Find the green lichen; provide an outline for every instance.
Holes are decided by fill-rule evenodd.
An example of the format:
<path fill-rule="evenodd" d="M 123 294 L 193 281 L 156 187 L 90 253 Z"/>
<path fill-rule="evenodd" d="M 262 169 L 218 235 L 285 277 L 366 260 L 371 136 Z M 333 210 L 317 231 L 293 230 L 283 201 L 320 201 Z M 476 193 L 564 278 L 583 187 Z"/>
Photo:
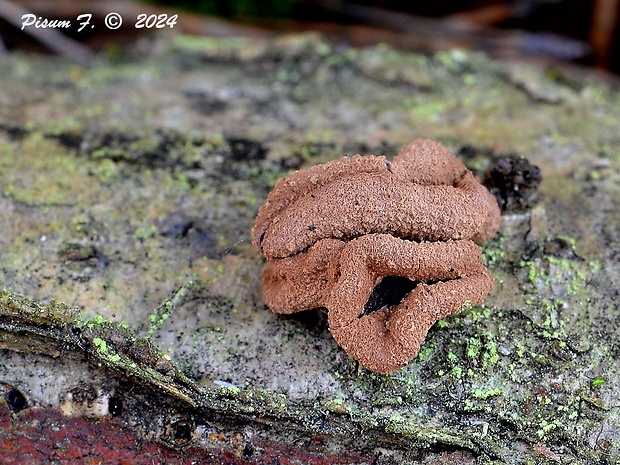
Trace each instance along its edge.
<path fill-rule="evenodd" d="M 527 279 L 531 284 L 536 285 L 537 283 L 537 279 L 540 273 L 534 261 L 523 260 L 519 262 L 519 266 L 523 268 L 527 269 Z M 546 284 L 546 281 L 543 283 Z"/>
<path fill-rule="evenodd" d="M 391 433 L 395 433 L 406 436 L 415 437 L 419 431 L 419 427 L 414 424 L 408 420 L 400 414 L 393 414 L 386 420 L 385 431 Z"/>
<path fill-rule="evenodd" d="M 100 338 L 96 337 L 93 340 L 93 344 L 96 348 L 98 354 L 104 359 L 109 362 L 113 364 L 118 364 L 121 360 L 121 356 L 114 351 L 109 348 L 105 340 Z"/>
<path fill-rule="evenodd" d="M 148 318 L 149 324 L 149 328 L 147 332 L 149 336 L 153 335 L 171 316 L 175 309 L 183 303 L 196 285 L 198 281 L 191 280 L 179 288 L 178 288 L 174 294 L 150 314 Z"/>
<path fill-rule="evenodd" d="M 232 59 L 237 59 L 243 51 L 247 49 L 249 43 L 247 39 L 243 38 L 232 38 L 224 43 L 223 41 L 214 38 L 206 37 L 201 37 L 182 35 L 175 35 L 174 40 L 172 45 L 174 49 L 185 52 L 191 51 L 215 58 Z"/>
<path fill-rule="evenodd" d="M 433 88 L 434 84 L 433 78 L 429 71 L 429 67 L 428 58 L 422 55 L 418 55 L 399 52 L 383 44 L 374 47 L 370 47 L 361 51 L 359 54 L 357 63 L 362 72 L 367 76 L 381 81 L 398 84 L 407 84 L 419 88 L 428 90 Z"/>
<path fill-rule="evenodd" d="M 43 138 L 39 133 L 28 137 L 21 143 L 20 156 L 6 155 L 0 157 L 0 183 L 3 187 L 3 195 L 7 196 L 31 206 L 44 205 L 74 205 L 90 193 L 86 194 L 83 186 L 92 184 L 86 164 L 67 154 L 65 150 L 54 140 Z"/>
<path fill-rule="evenodd" d="M 527 282 L 539 290 L 547 289 L 551 286 L 560 287 L 564 288 L 566 297 L 574 297 L 582 295 L 585 291 L 588 270 L 593 266 L 588 262 L 575 258 L 559 258 L 553 255 L 543 255 L 542 257 L 519 261 L 519 267 L 526 270 Z M 573 253 L 577 247 L 574 239 L 563 237 L 561 238 L 569 244 Z"/>
<path fill-rule="evenodd" d="M 388 417 L 383 419 L 385 432 L 393 434 L 406 439 L 412 440 L 414 445 L 425 445 L 440 444 L 451 445 L 469 449 L 476 449 L 476 446 L 468 439 L 447 428 L 435 427 L 424 427 L 416 423 L 416 421 L 408 418 L 399 413 L 393 413 Z"/>
<path fill-rule="evenodd" d="M 483 400 L 501 395 L 502 393 L 501 389 L 497 388 L 492 388 L 477 388 L 472 391 L 472 396 L 477 399 Z"/>
<path fill-rule="evenodd" d="M 544 419 L 540 421 L 539 428 L 536 433 L 541 440 L 547 438 L 551 432 L 555 430 L 562 429 L 563 425 L 561 421 L 557 420 L 548 421 Z"/>
<path fill-rule="evenodd" d="M 499 356 L 496 342 L 493 338 L 489 337 L 485 340 L 484 349 L 485 349 L 482 355 L 482 368 L 488 369 L 494 366 L 499 360 Z"/>
<path fill-rule="evenodd" d="M 53 301 L 46 304 L 37 303 L 7 289 L 0 290 L 0 316 L 4 316 L 17 321 L 24 321 L 33 324 L 44 325 L 48 325 L 52 327 L 64 327 L 70 325 L 76 320 L 78 312 L 76 308 L 70 307 L 64 304 Z"/>
<path fill-rule="evenodd" d="M 499 233 L 492 238 L 484 242 L 482 246 L 482 255 L 485 266 L 492 268 L 501 264 L 505 259 L 505 238 L 503 234 Z"/>
<path fill-rule="evenodd" d="M 238 387 L 237 386 L 233 386 L 223 385 L 225 386 L 220 386 L 220 390 L 222 391 L 222 395 L 229 395 L 233 397 L 239 396 L 242 390 Z"/>
<path fill-rule="evenodd" d="M 39 129 L 47 135 L 57 137 L 72 134 L 79 135 L 81 131 L 81 126 L 78 119 L 75 115 L 71 115 L 66 118 L 59 120 L 51 119 L 45 122 L 45 124 Z"/>
<path fill-rule="evenodd" d="M 98 161 L 98 163 L 93 163 L 93 173 L 101 184 L 105 186 L 111 186 L 116 182 L 120 175 L 121 171 L 117 163 L 107 157 Z"/>
<path fill-rule="evenodd" d="M 472 309 L 473 307 L 471 301 L 464 301 L 460 306 L 458 312 L 466 312 Z"/>
<path fill-rule="evenodd" d="M 152 335 L 171 315 L 172 306 L 170 302 L 166 301 L 163 306 L 159 308 L 157 312 L 149 315 L 149 320 L 150 326 L 148 332 L 149 335 Z"/>
<path fill-rule="evenodd" d="M 586 279 L 586 274 L 580 265 L 572 261 L 564 259 L 559 259 L 549 255 L 546 259 L 551 266 L 554 266 L 559 268 L 563 276 L 569 277 L 567 289 L 569 295 L 576 295 L 583 289 Z"/>
<path fill-rule="evenodd" d="M 453 50 L 443 51 L 437 52 L 433 57 L 443 66 L 450 71 L 454 73 L 459 73 L 468 62 L 469 58 L 468 52 L 464 50 L 458 49 L 451 49 Z"/>
<path fill-rule="evenodd" d="M 451 370 L 451 375 L 455 377 L 455 378 L 459 380 L 463 379 L 464 373 L 463 368 L 457 365 L 454 365 Z"/>
<path fill-rule="evenodd" d="M 343 399 L 335 398 L 337 399 L 332 399 L 328 400 L 323 404 L 326 409 L 331 412 L 337 414 L 341 415 L 345 415 L 351 413 L 351 407 L 347 405 Z"/>
<path fill-rule="evenodd" d="M 421 349 L 418 354 L 417 359 L 420 362 L 424 361 L 432 355 L 435 349 L 435 347 L 431 344 L 425 344 Z"/>
<path fill-rule="evenodd" d="M 159 232 L 157 226 L 153 225 L 147 225 L 143 226 L 137 227 L 132 236 L 135 241 L 142 242 L 157 236 Z"/>
<path fill-rule="evenodd" d="M 449 106 L 445 99 L 439 99 L 431 97 L 419 97 L 413 101 L 403 102 L 403 105 L 407 107 L 409 113 L 415 120 L 419 119 L 425 121 L 440 122 L 444 115 L 448 110 Z"/>
<path fill-rule="evenodd" d="M 91 326 L 102 324 L 106 322 L 105 318 L 101 315 L 95 315 L 87 325 L 88 326 L 93 327 Z"/>
<path fill-rule="evenodd" d="M 466 313 L 466 318 L 473 323 L 479 323 L 487 320 L 491 317 L 493 312 L 491 308 L 482 305 L 474 307 L 472 307 L 471 303 L 466 301 L 463 305 L 465 308 L 463 310 L 472 309 Z"/>
<path fill-rule="evenodd" d="M 472 337 L 468 339 L 466 351 L 466 356 L 470 358 L 477 359 L 480 357 L 480 353 L 482 345 L 481 339 Z"/>

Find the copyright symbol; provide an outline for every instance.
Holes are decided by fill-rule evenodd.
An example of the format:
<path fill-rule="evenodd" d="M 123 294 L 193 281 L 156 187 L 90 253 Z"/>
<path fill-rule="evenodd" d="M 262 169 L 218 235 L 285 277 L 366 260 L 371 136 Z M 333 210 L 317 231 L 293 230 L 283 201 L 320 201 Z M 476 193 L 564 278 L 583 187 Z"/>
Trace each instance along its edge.
<path fill-rule="evenodd" d="M 104 22 L 107 28 L 114 30 L 119 28 L 122 24 L 123 20 L 121 15 L 120 14 L 115 12 L 110 12 L 112 13 L 107 14 L 104 20 Z"/>

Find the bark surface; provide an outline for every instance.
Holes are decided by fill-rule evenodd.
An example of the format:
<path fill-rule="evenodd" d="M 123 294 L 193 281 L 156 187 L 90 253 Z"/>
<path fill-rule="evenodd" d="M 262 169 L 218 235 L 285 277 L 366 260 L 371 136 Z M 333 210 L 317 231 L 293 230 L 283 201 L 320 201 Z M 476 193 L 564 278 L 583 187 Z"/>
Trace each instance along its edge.
<path fill-rule="evenodd" d="M 102 58 L 87 69 L 53 58 L 6 54 L 0 57 L 0 284 L 0 419 L 0 448 L 19 458 L 52 443 L 41 462 L 84 463 L 84 456 L 101 459 L 103 441 L 114 446 L 115 460 L 146 456 L 154 463 L 192 458 L 212 455 L 229 462 L 258 463 L 285 456 L 311 463 L 521 463 L 613 463 L 618 460 L 620 387 L 620 220 L 617 207 L 620 196 L 620 93 L 588 76 L 498 62 L 459 50 L 425 57 L 378 47 L 362 50 L 334 48 L 315 36 L 291 36 L 270 42 L 176 38 L 161 38 L 118 61 Z M 483 245 L 483 257 L 496 283 L 486 302 L 435 324 L 413 363 L 390 375 L 376 375 L 358 366 L 332 339 L 321 311 L 282 316 L 267 311 L 259 296 L 261 260 L 249 240 L 258 208 L 277 179 L 295 170 L 356 153 L 393 154 L 404 144 L 419 137 L 439 140 L 479 176 L 507 154 L 519 154 L 541 168 L 540 200 L 530 208 L 505 215 L 500 234 Z M 157 440 L 158 453 L 149 441 L 136 445 L 132 435 Z"/>

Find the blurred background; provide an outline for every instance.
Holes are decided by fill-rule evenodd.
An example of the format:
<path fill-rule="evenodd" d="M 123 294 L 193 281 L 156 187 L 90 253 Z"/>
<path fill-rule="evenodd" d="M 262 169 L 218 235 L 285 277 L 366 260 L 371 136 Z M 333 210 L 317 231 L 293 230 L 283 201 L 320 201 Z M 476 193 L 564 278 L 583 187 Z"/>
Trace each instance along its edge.
<path fill-rule="evenodd" d="M 87 0 L 0 0 L 0 51 L 23 50 L 65 55 L 79 62 L 87 62 L 96 52 L 121 53 L 127 46 L 158 29 L 135 29 L 135 19 L 138 14 L 178 14 L 178 21 L 173 28 L 175 33 L 224 37 L 230 36 L 267 37 L 278 34 L 317 30 L 336 44 L 361 46 L 384 43 L 399 49 L 428 53 L 447 48 L 461 48 L 483 51 L 494 57 L 558 66 L 584 65 L 611 74 L 620 74 L 619 0 L 442 0 L 410 2 L 391 0 L 215 0 L 188 1 L 156 0 L 142 1 L 117 0 L 102 2 Z M 95 26 L 78 33 L 76 27 L 61 29 L 28 27 L 21 31 L 22 14 L 31 13 L 47 21 L 72 19 L 83 13 L 92 13 Z M 120 13 L 125 20 L 119 30 L 110 30 L 103 27 L 103 19 L 111 10 Z"/>

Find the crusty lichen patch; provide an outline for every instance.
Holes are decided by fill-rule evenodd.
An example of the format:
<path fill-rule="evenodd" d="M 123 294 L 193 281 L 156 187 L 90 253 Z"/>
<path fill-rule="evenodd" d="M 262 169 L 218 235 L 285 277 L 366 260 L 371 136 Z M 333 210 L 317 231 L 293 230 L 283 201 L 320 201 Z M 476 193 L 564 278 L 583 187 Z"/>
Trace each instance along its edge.
<path fill-rule="evenodd" d="M 21 144 L 13 146 L 11 150 L 0 156 L 0 176 L 4 187 L 3 195 L 13 198 L 18 201 L 31 206 L 44 205 L 48 206 L 86 204 L 92 202 L 92 196 L 98 195 L 97 191 L 83 188 L 90 180 L 87 166 L 76 164 L 74 157 L 68 154 L 56 141 L 45 138 L 39 134 L 28 137 Z"/>

